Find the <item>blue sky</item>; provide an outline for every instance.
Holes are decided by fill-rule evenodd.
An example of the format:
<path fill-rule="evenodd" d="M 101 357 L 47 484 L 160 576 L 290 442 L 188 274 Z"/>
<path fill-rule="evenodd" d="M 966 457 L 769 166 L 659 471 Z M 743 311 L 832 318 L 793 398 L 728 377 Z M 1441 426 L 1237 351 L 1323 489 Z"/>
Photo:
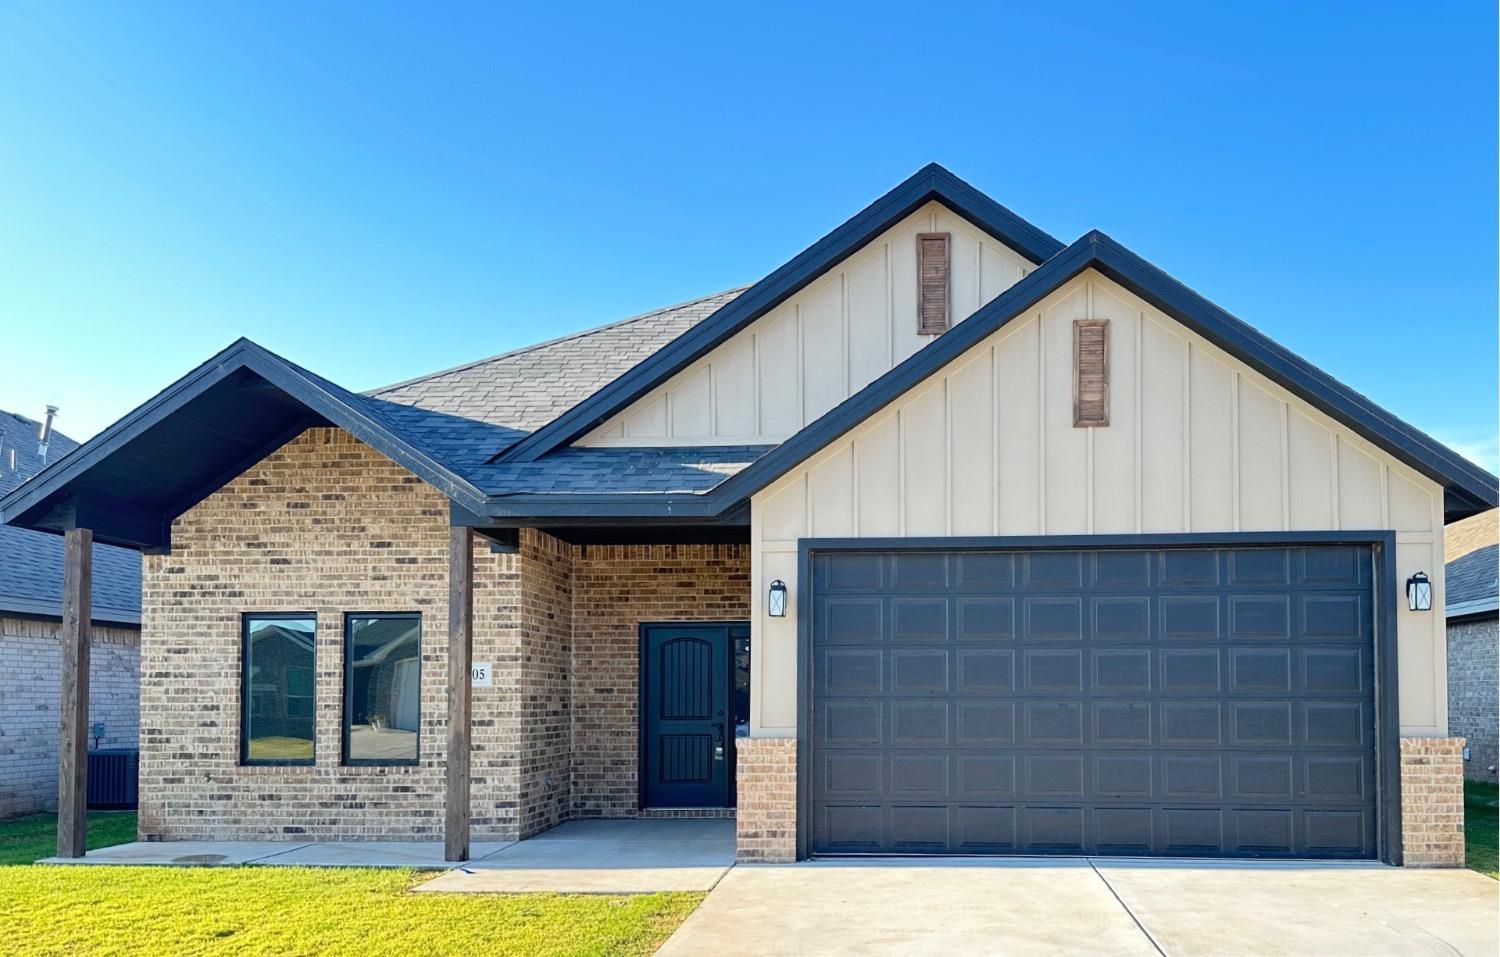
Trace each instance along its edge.
<path fill-rule="evenodd" d="M 365 389 L 760 278 L 926 162 L 936 160 L 1066 242 L 1097 226 L 1317 365 L 1494 470 L 1496 466 L 1496 29 L 1494 4 L 935 4 L 806 9 L 809 5 L 528 5 L 0 3 L 0 407 L 36 415 L 45 401 L 61 405 L 60 429 L 84 439 L 241 334 L 349 387 Z"/>

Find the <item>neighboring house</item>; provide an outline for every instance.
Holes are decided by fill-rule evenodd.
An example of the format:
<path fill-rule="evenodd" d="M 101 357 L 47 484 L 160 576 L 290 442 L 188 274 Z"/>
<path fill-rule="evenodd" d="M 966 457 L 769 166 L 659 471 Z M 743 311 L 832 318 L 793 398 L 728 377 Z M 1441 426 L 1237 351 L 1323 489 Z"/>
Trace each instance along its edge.
<path fill-rule="evenodd" d="M 1443 525 L 1495 506 L 1497 479 L 1287 351 L 1098 231 L 1065 245 L 937 166 L 929 166 L 753 285 L 359 395 L 241 339 L 0 503 L 5 522 L 145 549 L 141 834 L 148 838 L 444 838 L 450 860 L 466 857 L 469 838 L 519 839 L 571 818 L 735 814 L 743 861 L 854 853 L 1158 855 L 1367 858 L 1426 865 L 1462 862 L 1460 743 L 1450 733 L 1443 665 Z M 1435 583 L 1432 609 L 1409 610 L 1404 583 L 1419 571 Z"/>
<path fill-rule="evenodd" d="M 1497 581 L 1500 533 L 1497 529 L 1497 512 L 1490 511 L 1459 522 L 1446 530 L 1446 563 L 1447 667 L 1450 729 L 1465 738 L 1467 743 L 1465 777 L 1495 782 L 1500 758 L 1497 754 L 1497 725 L 1500 721 L 1497 693 L 1500 677 L 1497 667 L 1497 649 L 1500 645 L 1500 585 Z"/>
<path fill-rule="evenodd" d="M 57 535 L 0 525 L 0 819 L 56 807 L 58 790 L 59 664 L 58 636 L 62 612 L 63 542 Z M 95 550 L 90 726 L 90 747 L 136 749 L 138 729 L 140 587 L 140 554 L 134 549 L 103 546 Z M 51 409 L 46 424 L 0 410 L 0 494 L 9 492 L 77 447 L 78 443 L 51 428 Z M 102 735 L 92 735 L 92 725 L 102 725 Z"/>

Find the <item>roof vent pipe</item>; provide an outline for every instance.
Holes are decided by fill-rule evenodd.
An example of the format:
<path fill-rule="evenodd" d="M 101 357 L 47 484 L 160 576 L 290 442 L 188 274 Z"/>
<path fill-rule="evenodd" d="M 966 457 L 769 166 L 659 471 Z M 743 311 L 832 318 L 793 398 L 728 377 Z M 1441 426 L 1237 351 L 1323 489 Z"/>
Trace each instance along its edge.
<path fill-rule="evenodd" d="M 45 408 L 45 417 L 39 428 L 37 453 L 42 465 L 46 465 L 47 459 L 48 447 L 52 431 L 53 422 L 58 410 L 57 406 L 48 404 Z"/>

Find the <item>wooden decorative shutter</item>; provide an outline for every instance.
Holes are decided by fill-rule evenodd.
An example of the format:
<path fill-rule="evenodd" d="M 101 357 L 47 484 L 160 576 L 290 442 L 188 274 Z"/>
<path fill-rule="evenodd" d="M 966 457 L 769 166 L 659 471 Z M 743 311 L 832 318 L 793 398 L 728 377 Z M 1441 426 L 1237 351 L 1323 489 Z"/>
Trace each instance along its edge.
<path fill-rule="evenodd" d="M 935 335 L 945 332 L 949 327 L 950 287 L 950 233 L 924 233 L 917 235 L 918 253 L 918 334 Z"/>
<path fill-rule="evenodd" d="M 1073 324 L 1074 369 L 1073 390 L 1074 427 L 1100 427 L 1109 425 L 1109 363 L 1108 358 L 1109 320 L 1075 320 Z"/>

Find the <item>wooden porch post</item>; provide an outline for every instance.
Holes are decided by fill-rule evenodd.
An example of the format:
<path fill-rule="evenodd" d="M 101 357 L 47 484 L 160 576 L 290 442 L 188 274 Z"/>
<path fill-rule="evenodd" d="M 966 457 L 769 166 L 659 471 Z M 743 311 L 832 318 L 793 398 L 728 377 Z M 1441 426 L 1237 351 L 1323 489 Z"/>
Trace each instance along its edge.
<path fill-rule="evenodd" d="M 86 854 L 87 763 L 91 619 L 92 557 L 92 531 L 86 528 L 75 528 L 65 531 L 65 557 L 63 587 L 63 614 L 60 636 L 60 724 L 58 809 L 56 854 L 64 858 L 80 858 Z"/>
<path fill-rule="evenodd" d="M 454 526 L 450 530 L 449 571 L 449 613 L 447 679 L 447 740 L 445 782 L 444 856 L 446 861 L 459 862 L 469 859 L 470 839 L 470 741 L 473 587 L 473 533 L 468 527 Z"/>

